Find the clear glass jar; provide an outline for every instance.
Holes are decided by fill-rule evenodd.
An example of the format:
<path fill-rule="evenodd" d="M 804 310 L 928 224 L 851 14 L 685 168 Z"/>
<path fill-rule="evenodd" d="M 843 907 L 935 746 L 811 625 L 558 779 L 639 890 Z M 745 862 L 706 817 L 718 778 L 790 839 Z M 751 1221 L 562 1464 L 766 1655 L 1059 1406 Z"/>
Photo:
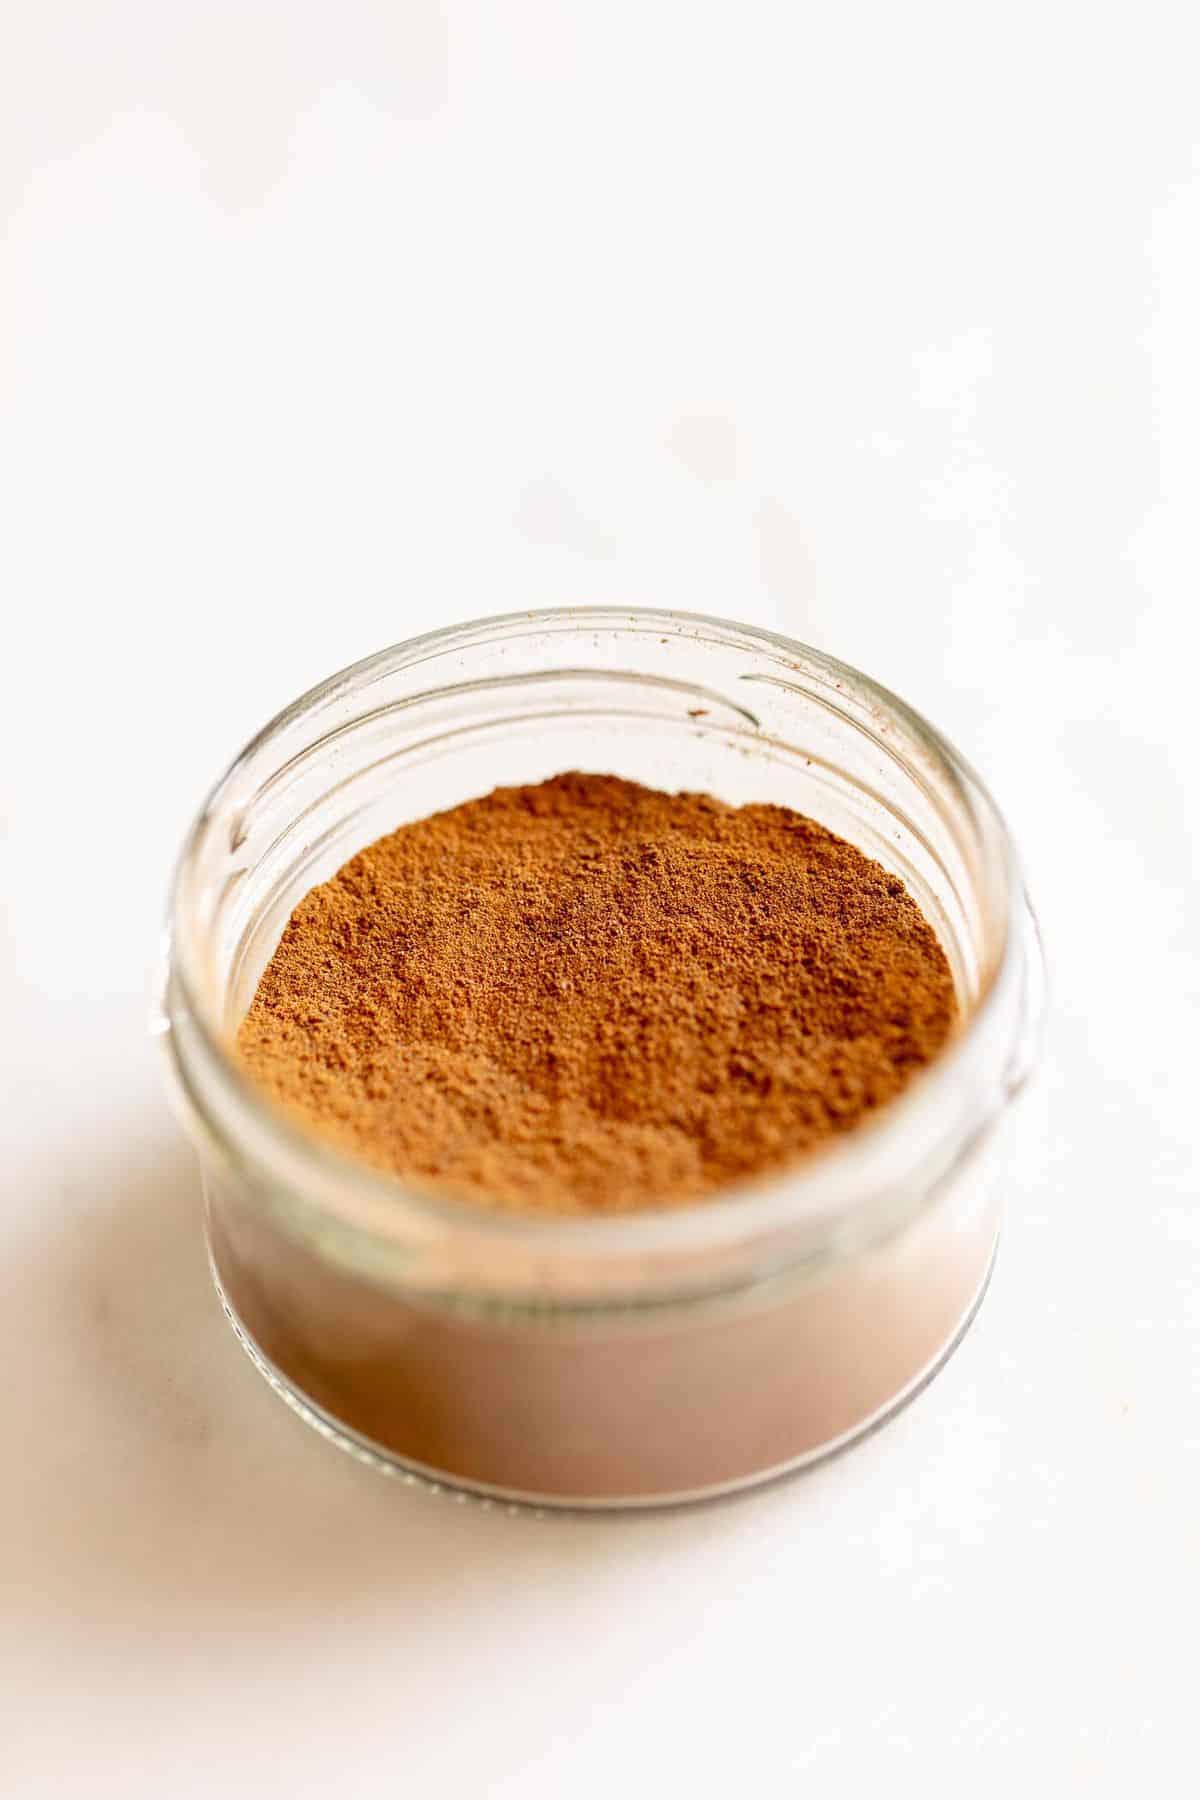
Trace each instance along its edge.
<path fill-rule="evenodd" d="M 601 609 L 506 615 L 412 639 L 339 674 L 288 708 L 248 746 L 209 796 L 181 853 L 171 902 L 162 1023 L 177 1090 L 202 1156 L 215 1278 L 240 1337 L 271 1384 L 325 1434 L 383 1464 L 509 1499 L 580 1506 L 658 1504 L 729 1491 L 812 1461 L 869 1429 L 918 1389 L 948 1353 L 978 1305 L 992 1263 L 1001 1195 L 992 1132 L 1031 1066 L 1041 1006 L 1041 953 L 1009 835 L 980 782 L 933 729 L 871 680 L 800 644 L 730 622 L 666 612 Z M 731 803 L 771 800 L 812 816 L 900 875 L 940 935 L 957 983 L 964 1023 L 944 1055 L 872 1123 L 780 1176 L 682 1209 L 589 1220 L 513 1217 L 419 1194 L 315 1141 L 265 1102 L 231 1057 L 232 1037 L 290 913 L 304 893 L 385 831 L 503 784 L 532 783 L 568 768 L 608 772 L 667 789 L 706 790 Z"/>

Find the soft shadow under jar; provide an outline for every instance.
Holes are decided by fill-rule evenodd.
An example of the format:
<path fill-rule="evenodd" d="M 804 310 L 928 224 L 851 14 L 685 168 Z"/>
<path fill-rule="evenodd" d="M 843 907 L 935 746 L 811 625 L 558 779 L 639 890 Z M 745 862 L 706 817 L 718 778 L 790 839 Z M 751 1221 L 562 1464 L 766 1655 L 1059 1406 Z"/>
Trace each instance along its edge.
<path fill-rule="evenodd" d="M 1003 1192 L 994 1128 L 1029 1070 L 1040 1010 L 1041 954 L 1010 840 L 986 792 L 947 744 L 904 705 L 863 676 L 801 645 L 735 624 L 672 613 L 576 610 L 497 617 L 404 643 L 340 674 L 287 709 L 251 743 L 211 794 L 184 847 L 172 899 L 163 1022 L 174 1078 L 203 1159 L 213 1269 L 240 1338 L 272 1385 L 322 1432 L 386 1465 L 509 1499 L 578 1506 L 652 1505 L 727 1492 L 815 1460 L 879 1422 L 921 1386 L 957 1341 L 987 1284 Z M 901 1097 L 831 1148 L 763 1182 L 669 1211 L 590 1218 L 519 1217 L 416 1191 L 315 1141 L 267 1103 L 236 1063 L 232 1039 L 294 906 L 307 891 L 388 830 L 504 785 L 532 784 L 570 768 L 598 770 L 662 789 L 704 791 L 732 804 L 768 800 L 814 818 L 900 877 L 938 934 L 954 976 L 962 1022 L 951 1044 Z"/>

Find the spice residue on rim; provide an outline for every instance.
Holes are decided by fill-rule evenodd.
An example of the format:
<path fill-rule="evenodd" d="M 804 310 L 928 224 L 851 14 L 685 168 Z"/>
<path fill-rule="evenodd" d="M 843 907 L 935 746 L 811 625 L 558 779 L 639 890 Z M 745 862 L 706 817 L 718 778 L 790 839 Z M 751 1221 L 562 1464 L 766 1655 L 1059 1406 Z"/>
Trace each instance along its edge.
<path fill-rule="evenodd" d="M 536 786 L 505 789 L 405 827 L 371 845 L 297 905 L 237 1036 L 243 1067 L 276 1100 L 334 1146 L 398 1176 L 507 1210 L 598 1214 L 685 1203 L 787 1163 L 861 1123 L 939 1052 L 955 1024 L 952 974 L 935 934 L 898 878 L 813 821 L 775 805 L 728 806 L 704 794 L 666 794 L 609 776 L 567 773 Z"/>

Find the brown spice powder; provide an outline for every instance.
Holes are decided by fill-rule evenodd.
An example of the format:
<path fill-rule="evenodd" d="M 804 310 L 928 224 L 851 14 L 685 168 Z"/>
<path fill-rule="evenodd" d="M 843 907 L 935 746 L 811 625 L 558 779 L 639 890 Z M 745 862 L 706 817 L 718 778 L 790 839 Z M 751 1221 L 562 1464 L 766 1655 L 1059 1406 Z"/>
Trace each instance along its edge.
<path fill-rule="evenodd" d="M 333 1145 L 395 1175 L 500 1208 L 601 1214 L 686 1202 L 784 1164 L 858 1124 L 940 1051 L 954 1025 L 956 1005 L 949 965 L 931 928 L 898 879 L 813 821 L 772 804 L 732 808 L 704 794 L 670 795 L 608 776 L 568 773 L 536 786 L 503 789 L 382 837 L 299 903 L 263 976 L 237 1041 L 244 1068 L 277 1100 Z"/>

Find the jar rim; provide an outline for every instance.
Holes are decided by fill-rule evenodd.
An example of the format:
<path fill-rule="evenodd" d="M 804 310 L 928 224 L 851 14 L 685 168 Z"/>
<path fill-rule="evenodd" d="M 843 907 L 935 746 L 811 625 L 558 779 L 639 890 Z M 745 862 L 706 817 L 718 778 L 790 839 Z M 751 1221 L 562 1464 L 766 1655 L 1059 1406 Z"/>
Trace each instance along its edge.
<path fill-rule="evenodd" d="M 1041 1007 L 1041 948 L 1009 830 L 985 785 L 965 758 L 918 712 L 873 678 L 821 651 L 768 629 L 705 614 L 668 609 L 608 606 L 522 610 L 482 617 L 399 641 L 334 673 L 284 707 L 250 739 L 212 786 L 188 830 L 172 876 L 168 905 L 160 1020 L 177 1088 L 210 1139 L 228 1154 L 226 1123 L 234 1119 L 242 1144 L 238 1170 L 260 1176 L 270 1162 L 273 1204 L 293 1213 L 300 1230 L 323 1225 L 345 1235 L 340 1248 L 354 1260 L 355 1240 L 368 1239 L 377 1249 L 454 1238 L 470 1264 L 501 1250 L 526 1270 L 575 1253 L 625 1270 L 695 1252 L 787 1239 L 800 1221 L 824 1221 L 818 1248 L 839 1255 L 897 1225 L 897 1207 L 873 1189 L 869 1173 L 902 1134 L 931 1152 L 939 1135 L 934 1123 L 962 1069 L 1003 1020 L 1002 1103 L 1028 1073 Z M 634 630 L 719 634 L 719 643 L 767 652 L 820 670 L 865 696 L 890 718 L 902 721 L 950 778 L 1005 899 L 1004 936 L 985 983 L 952 1040 L 897 1098 L 834 1144 L 756 1180 L 741 1182 L 686 1204 L 597 1217 L 526 1214 L 474 1206 L 375 1169 L 327 1145 L 275 1108 L 230 1055 L 225 1032 L 197 979 L 186 889 L 207 825 L 255 755 L 290 727 L 387 676 L 528 625 L 531 631 L 610 629 L 622 624 Z M 218 1126 L 198 1097 L 191 1064 L 195 1055 L 221 1091 L 227 1119 Z M 320 1200 L 300 1205 L 302 1183 L 319 1185 Z M 952 1164 L 963 1151 L 958 1144 L 944 1147 Z"/>

